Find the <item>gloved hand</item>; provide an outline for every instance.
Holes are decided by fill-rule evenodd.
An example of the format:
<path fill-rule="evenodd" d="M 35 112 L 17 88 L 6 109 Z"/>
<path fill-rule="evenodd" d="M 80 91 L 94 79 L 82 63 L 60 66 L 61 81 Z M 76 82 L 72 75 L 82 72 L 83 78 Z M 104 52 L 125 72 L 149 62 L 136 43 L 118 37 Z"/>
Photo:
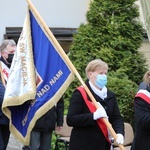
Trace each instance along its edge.
<path fill-rule="evenodd" d="M 124 136 L 122 134 L 118 133 L 117 135 L 117 139 L 116 140 L 117 144 L 123 144 L 124 142 Z"/>
<path fill-rule="evenodd" d="M 101 105 L 93 114 L 93 119 L 96 120 L 103 117 L 108 118 L 108 117 L 105 110 Z"/>

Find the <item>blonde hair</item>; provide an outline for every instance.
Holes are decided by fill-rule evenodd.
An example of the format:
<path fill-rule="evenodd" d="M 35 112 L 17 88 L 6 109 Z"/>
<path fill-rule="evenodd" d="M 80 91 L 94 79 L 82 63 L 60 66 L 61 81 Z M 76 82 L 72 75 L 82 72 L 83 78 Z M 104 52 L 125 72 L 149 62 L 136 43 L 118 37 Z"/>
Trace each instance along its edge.
<path fill-rule="evenodd" d="M 143 82 L 147 83 L 148 85 L 150 82 L 150 70 L 149 70 L 144 74 L 143 78 Z"/>
<path fill-rule="evenodd" d="M 7 45 L 14 46 L 16 46 L 16 44 L 14 40 L 12 39 L 7 39 L 3 41 L 0 46 L 0 52 L 4 51 L 6 49 Z"/>
<path fill-rule="evenodd" d="M 87 78 L 88 76 L 88 72 L 93 72 L 97 70 L 106 69 L 108 70 L 108 66 L 106 62 L 105 62 L 100 59 L 94 59 L 96 60 L 91 60 L 93 61 L 89 62 L 85 70 Z"/>

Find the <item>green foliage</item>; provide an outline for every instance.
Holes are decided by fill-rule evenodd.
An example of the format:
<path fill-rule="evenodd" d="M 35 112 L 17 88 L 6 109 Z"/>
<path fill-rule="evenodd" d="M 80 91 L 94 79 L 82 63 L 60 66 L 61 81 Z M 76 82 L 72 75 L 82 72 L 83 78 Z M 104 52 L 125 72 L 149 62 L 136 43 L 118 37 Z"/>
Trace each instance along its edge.
<path fill-rule="evenodd" d="M 56 147 L 55 143 L 58 135 L 55 134 L 55 132 L 53 132 L 52 136 L 51 149 L 54 150 L 55 150 L 55 145 Z M 58 143 L 59 150 L 64 150 L 65 149 L 65 145 L 62 143 Z"/>
<path fill-rule="evenodd" d="M 128 122 L 133 125 L 134 111 L 133 106 L 133 102 L 135 94 L 136 93 L 138 88 L 136 83 L 128 79 L 127 75 L 122 72 L 124 71 L 119 70 L 116 72 L 111 72 L 109 75 L 108 86 L 107 86 L 111 91 L 115 91 L 115 92 L 118 102 L 120 110 L 125 122 Z"/>
<path fill-rule="evenodd" d="M 52 136 L 51 149 L 54 150 L 55 148 L 56 136 L 54 132 L 53 132 Z"/>
<path fill-rule="evenodd" d="M 142 54 L 138 50 L 141 46 L 143 38 L 143 30 L 141 22 L 139 20 L 139 16 L 138 7 L 134 4 L 135 0 L 92 0 L 88 11 L 86 15 L 87 23 L 81 24 L 73 38 L 73 42 L 70 48 L 69 57 L 83 79 L 85 81 L 86 78 L 85 73 L 85 68 L 88 62 L 96 58 L 100 58 L 109 64 L 109 79 L 108 86 L 117 96 L 118 101 L 121 112 L 124 117 L 125 121 L 129 122 L 133 122 L 133 99 L 138 85 L 141 81 L 144 74 L 147 68 L 146 60 Z M 76 87 L 80 85 L 80 84 L 77 78 L 71 85 L 68 89 L 65 96 L 65 107 L 66 105 L 65 113 L 67 113 L 67 108 L 69 104 L 69 100 L 72 93 Z"/>

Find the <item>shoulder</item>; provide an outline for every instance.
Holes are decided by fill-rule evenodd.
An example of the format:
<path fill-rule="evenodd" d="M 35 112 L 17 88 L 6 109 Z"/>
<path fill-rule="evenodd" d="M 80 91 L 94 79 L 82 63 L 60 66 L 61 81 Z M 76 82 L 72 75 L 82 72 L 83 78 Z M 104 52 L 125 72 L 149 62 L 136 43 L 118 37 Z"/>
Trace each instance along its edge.
<path fill-rule="evenodd" d="M 88 96 L 86 92 L 85 93 L 81 91 L 80 91 L 76 88 L 73 93 L 70 99 L 70 102 L 76 104 L 74 103 L 78 104 L 76 103 L 80 104 L 79 103 L 81 104 L 84 103 L 84 98 L 85 100 Z"/>
<path fill-rule="evenodd" d="M 145 82 L 141 82 L 139 85 L 138 90 L 142 89 L 146 89 L 147 86 Z"/>
<path fill-rule="evenodd" d="M 81 94 L 82 90 L 81 92 L 78 88 L 76 88 L 73 93 L 73 96 L 76 97 L 82 97 L 82 92 Z M 83 90 L 84 90 L 84 89 L 83 88 Z"/>
<path fill-rule="evenodd" d="M 108 89 L 107 93 L 107 97 L 110 98 L 115 98 L 116 97 L 115 93 L 111 91 Z"/>
<path fill-rule="evenodd" d="M 139 90 L 135 96 L 135 100 L 138 99 L 140 99 L 148 103 L 149 105 L 150 103 L 150 92 L 147 91 L 147 90 L 141 89 L 143 90 Z"/>

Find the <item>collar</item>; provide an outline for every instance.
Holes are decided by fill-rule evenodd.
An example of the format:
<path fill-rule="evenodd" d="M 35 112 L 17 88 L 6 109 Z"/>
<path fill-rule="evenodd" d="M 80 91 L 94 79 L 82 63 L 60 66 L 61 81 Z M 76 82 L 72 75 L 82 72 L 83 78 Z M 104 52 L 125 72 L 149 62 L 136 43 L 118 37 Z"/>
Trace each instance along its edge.
<path fill-rule="evenodd" d="M 98 89 L 89 81 L 89 84 L 94 93 L 104 100 L 107 96 L 107 90 L 106 86 L 104 87 L 100 90 Z"/>

